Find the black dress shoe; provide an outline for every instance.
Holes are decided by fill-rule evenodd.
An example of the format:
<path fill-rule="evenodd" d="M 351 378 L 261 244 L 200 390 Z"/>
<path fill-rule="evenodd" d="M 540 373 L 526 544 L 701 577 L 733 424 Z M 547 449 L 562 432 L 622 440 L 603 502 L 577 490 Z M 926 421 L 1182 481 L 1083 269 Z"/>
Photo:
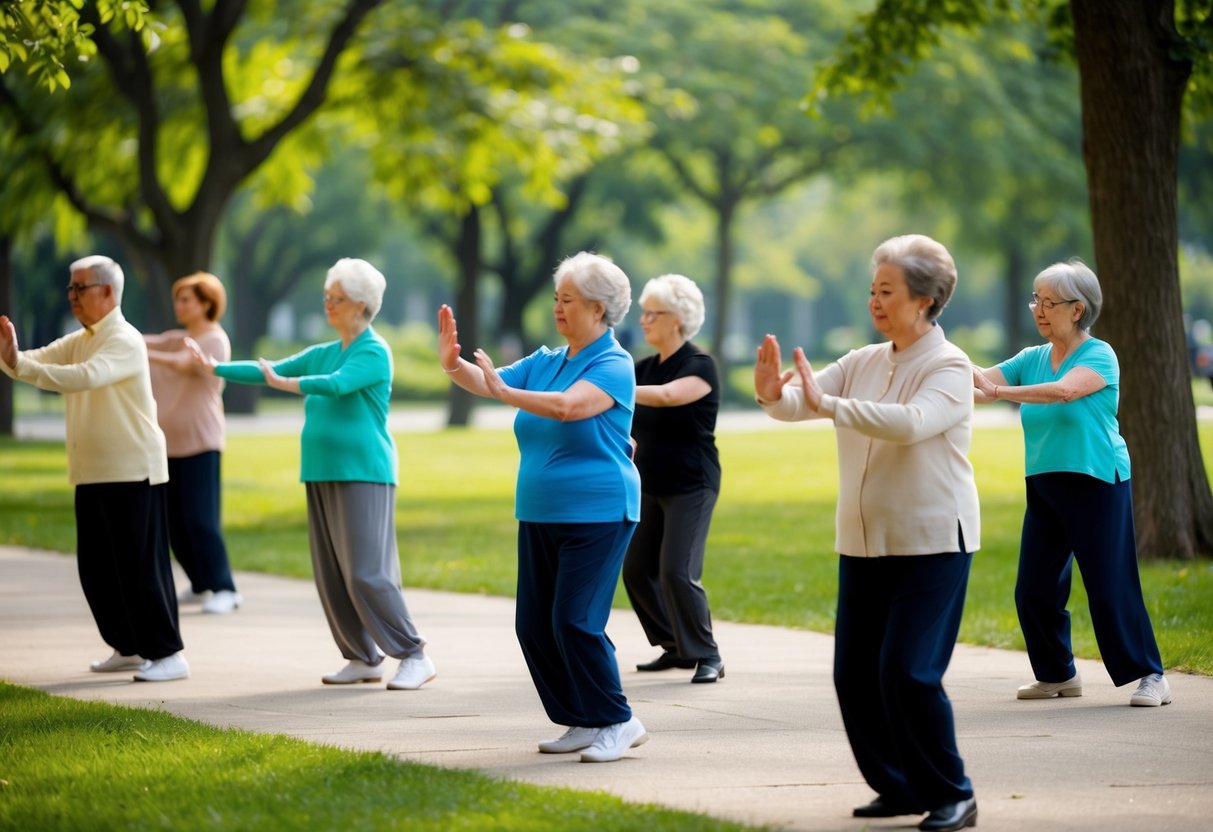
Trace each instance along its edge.
<path fill-rule="evenodd" d="M 929 815 L 919 824 L 918 828 L 927 832 L 952 832 L 977 825 L 977 818 L 978 812 L 975 797 L 947 805 L 931 811 Z"/>
<path fill-rule="evenodd" d="M 662 671 L 670 669 L 692 669 L 696 667 L 696 660 L 682 659 L 670 651 L 665 651 L 656 659 L 650 662 L 636 665 L 636 670 L 643 672 Z"/>
<path fill-rule="evenodd" d="M 853 817 L 878 818 L 886 818 L 904 815 L 921 814 L 926 810 L 909 805 L 897 802 L 879 795 L 875 800 L 865 805 L 857 807 L 853 810 Z"/>
<path fill-rule="evenodd" d="M 725 669 L 722 660 L 718 659 L 703 659 L 699 661 L 697 669 L 691 680 L 694 683 L 713 683 L 725 676 Z"/>

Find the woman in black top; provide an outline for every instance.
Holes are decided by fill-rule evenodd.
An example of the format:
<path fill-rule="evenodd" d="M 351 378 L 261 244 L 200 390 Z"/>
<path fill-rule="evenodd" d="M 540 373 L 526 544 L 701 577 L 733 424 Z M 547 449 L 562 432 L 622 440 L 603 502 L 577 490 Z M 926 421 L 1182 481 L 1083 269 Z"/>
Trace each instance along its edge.
<path fill-rule="evenodd" d="M 658 353 L 636 363 L 637 394 L 632 433 L 636 445 L 635 462 L 641 477 L 641 518 L 625 558 L 623 578 L 627 593 L 651 644 L 661 646 L 664 652 L 654 661 L 636 666 L 639 671 L 695 668 L 693 683 L 713 683 L 724 676 L 724 666 L 713 636 L 706 592 L 700 582 L 710 521 L 720 488 L 721 472 L 714 434 L 720 399 L 718 373 L 712 357 L 689 343 L 704 321 L 704 297 L 693 281 L 680 275 L 666 275 L 649 280 L 641 293 L 641 324 L 646 340 Z"/>

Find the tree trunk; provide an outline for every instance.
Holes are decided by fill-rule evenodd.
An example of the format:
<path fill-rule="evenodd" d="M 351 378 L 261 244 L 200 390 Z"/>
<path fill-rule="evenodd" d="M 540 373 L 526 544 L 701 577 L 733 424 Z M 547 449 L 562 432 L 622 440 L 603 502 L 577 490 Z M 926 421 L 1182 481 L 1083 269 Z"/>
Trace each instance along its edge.
<path fill-rule="evenodd" d="M 454 252 L 458 267 L 458 272 L 455 310 L 459 328 L 459 339 L 467 360 L 471 360 L 470 353 L 480 343 L 479 308 L 479 280 L 481 272 L 481 227 L 479 210 L 474 204 L 462 218 Z M 475 396 L 451 383 L 449 398 L 448 426 L 467 426 L 470 422 Z"/>
<path fill-rule="evenodd" d="M 717 206 L 717 245 L 715 295 L 715 330 L 712 337 L 711 350 L 724 371 L 730 359 L 725 350 L 728 328 L 731 299 L 731 274 L 734 258 L 733 240 L 731 231 L 738 204 L 733 198 L 723 195 Z"/>
<path fill-rule="evenodd" d="M 1213 500 L 1200 449 L 1186 358 L 1178 268 L 1177 185 L 1181 106 L 1191 67 L 1177 48 L 1173 0 L 1071 0 L 1081 85 L 1084 158 L 1087 170 L 1096 261 L 1104 295 L 1104 310 L 1097 325 L 1098 335 L 1112 344 L 1121 361 L 1121 426 L 1132 457 L 1136 528 L 1140 556 L 1144 558 L 1192 558 L 1213 553 Z"/>
<path fill-rule="evenodd" d="M 1029 343 L 1026 339 L 1024 313 L 1031 293 L 1029 287 L 1030 283 L 1024 278 L 1028 268 L 1023 246 L 1016 240 L 1007 240 L 1005 253 L 1006 327 L 1004 354 L 1013 355 Z"/>
<path fill-rule="evenodd" d="M 10 314 L 14 307 L 14 294 L 12 290 L 13 278 L 11 256 L 11 239 L 0 234 L 0 310 Z M 14 436 L 14 391 L 15 383 L 4 374 L 0 374 L 0 436 Z"/>

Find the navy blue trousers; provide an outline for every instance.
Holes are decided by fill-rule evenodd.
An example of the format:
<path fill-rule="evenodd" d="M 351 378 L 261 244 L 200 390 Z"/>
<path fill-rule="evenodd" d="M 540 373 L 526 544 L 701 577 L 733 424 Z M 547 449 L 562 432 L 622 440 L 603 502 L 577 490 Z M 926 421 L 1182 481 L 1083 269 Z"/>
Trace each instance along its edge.
<path fill-rule="evenodd" d="M 1087 475 L 1072 473 L 1048 473 L 1026 477 L 1027 495 L 1015 596 L 1019 618 L 1034 676 L 1041 682 L 1063 682 L 1075 674 L 1069 613 L 1066 609 L 1070 594 L 1073 562 L 1078 563 L 1088 595 L 1092 625 L 1105 667 L 1115 685 L 1120 686 L 1164 670 L 1143 595 L 1138 570 L 1131 487 L 1128 481 L 1109 483 Z"/>
<path fill-rule="evenodd" d="M 840 557 L 834 681 L 847 734 L 859 768 L 868 784 L 888 801 L 929 811 L 974 795 L 957 748 L 953 712 L 942 683 L 955 644 L 962 615 L 972 554 L 962 552 L 924 556 Z"/>
<path fill-rule="evenodd" d="M 220 452 L 209 451 L 188 457 L 168 458 L 169 479 L 167 486 L 169 540 L 172 550 L 190 581 L 194 592 L 235 590 L 220 522 Z"/>
<path fill-rule="evenodd" d="M 166 486 L 153 486 L 141 481 L 76 485 L 75 510 L 77 529 L 77 563 L 81 585 L 103 640 L 122 655 L 138 655 L 146 659 L 162 659 L 183 649 L 178 626 L 178 612 L 169 555 L 165 498 Z"/>
<path fill-rule="evenodd" d="M 553 722 L 564 726 L 601 727 L 628 721 L 632 713 L 623 692 L 613 644 L 605 633 L 623 559 L 636 523 L 626 522 L 604 523 L 520 523 L 518 537 L 519 560 L 515 626 L 519 643 L 546 713 Z"/>

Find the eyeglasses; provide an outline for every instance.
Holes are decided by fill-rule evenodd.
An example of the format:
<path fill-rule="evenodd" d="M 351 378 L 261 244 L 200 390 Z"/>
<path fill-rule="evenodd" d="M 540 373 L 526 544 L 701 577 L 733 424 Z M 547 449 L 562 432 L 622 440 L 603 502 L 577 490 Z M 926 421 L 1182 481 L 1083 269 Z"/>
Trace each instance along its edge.
<path fill-rule="evenodd" d="M 1042 305 L 1046 311 L 1051 311 L 1057 306 L 1063 304 L 1072 304 L 1080 301 L 1077 299 L 1054 301 L 1050 300 L 1041 300 L 1036 293 L 1033 293 L 1028 304 L 1030 308 L 1035 308 L 1039 305 Z"/>
<path fill-rule="evenodd" d="M 66 292 L 69 297 L 73 297 L 77 296 L 89 289 L 107 284 L 96 283 L 92 284 L 85 284 L 71 283 L 66 286 Z"/>
<path fill-rule="evenodd" d="M 323 302 L 325 306 L 335 306 L 350 300 L 348 297 L 325 294 L 323 297 Z"/>
<path fill-rule="evenodd" d="M 642 321 L 650 321 L 655 319 L 659 316 L 663 315 L 672 314 L 666 310 L 643 310 L 640 317 Z"/>

